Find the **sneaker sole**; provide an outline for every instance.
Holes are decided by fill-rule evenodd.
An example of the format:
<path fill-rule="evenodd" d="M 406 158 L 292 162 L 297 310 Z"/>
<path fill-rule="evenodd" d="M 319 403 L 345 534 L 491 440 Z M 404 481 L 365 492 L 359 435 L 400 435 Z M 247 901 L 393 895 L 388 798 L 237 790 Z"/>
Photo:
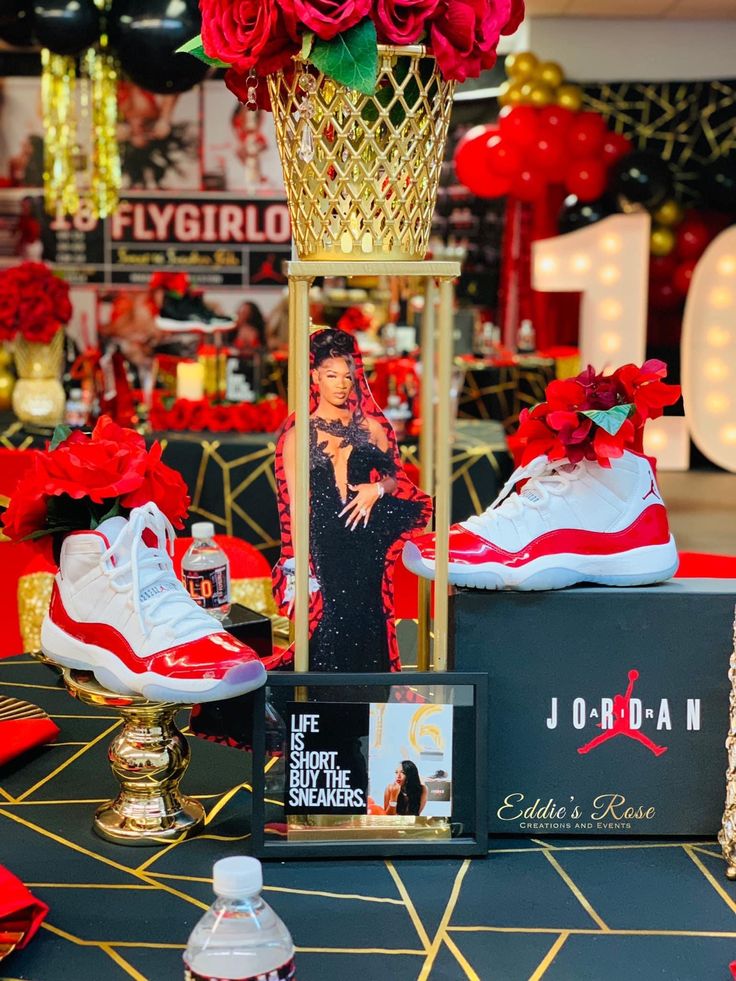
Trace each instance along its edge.
<path fill-rule="evenodd" d="M 43 622 L 41 634 L 41 649 L 47 657 L 60 665 L 73 669 L 92 672 L 101 685 L 118 694 L 142 696 L 153 701 L 176 702 L 187 704 L 227 699 L 244 694 L 263 686 L 267 676 L 265 668 L 259 660 L 247 661 L 231 669 L 225 677 L 217 679 L 192 679 L 171 677 L 150 671 L 137 673 L 127 667 L 117 656 L 107 649 L 85 643 L 68 634 L 46 616 Z"/>
<path fill-rule="evenodd" d="M 201 321 L 186 321 L 176 320 L 159 316 L 155 318 L 155 323 L 158 328 L 163 331 L 173 333 L 213 333 L 219 330 L 225 330 L 232 329 L 235 325 L 235 321 L 230 321 L 214 324 Z"/>
<path fill-rule="evenodd" d="M 568 553 L 545 556 L 514 568 L 498 563 L 481 563 L 473 566 L 449 562 L 448 579 L 450 585 L 491 590 L 555 590 L 582 583 L 620 587 L 656 584 L 671 578 L 678 568 L 679 560 L 673 536 L 666 544 L 646 546 L 610 555 L 583 555 Z M 423 558 L 417 546 L 410 542 L 404 546 L 403 561 L 406 568 L 423 578 L 435 580 L 435 564 Z"/>

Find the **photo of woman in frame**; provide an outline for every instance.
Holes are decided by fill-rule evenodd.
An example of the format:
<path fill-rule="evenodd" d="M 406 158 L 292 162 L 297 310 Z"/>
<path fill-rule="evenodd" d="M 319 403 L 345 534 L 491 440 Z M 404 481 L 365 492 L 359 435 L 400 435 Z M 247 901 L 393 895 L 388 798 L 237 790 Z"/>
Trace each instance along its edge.
<path fill-rule="evenodd" d="M 359 351 L 352 335 L 328 328 L 314 333 L 311 339 L 310 473 L 310 669 L 317 671 L 376 671 L 401 670 L 394 619 L 393 570 L 405 540 L 415 531 L 425 527 L 431 514 L 431 500 L 411 483 L 401 464 L 395 434 L 369 391 Z M 294 416 L 287 420 L 276 450 L 276 475 L 282 538 L 281 558 L 274 570 L 275 595 L 283 613 L 292 615 L 294 554 L 291 533 L 290 502 L 294 487 L 295 451 Z"/>

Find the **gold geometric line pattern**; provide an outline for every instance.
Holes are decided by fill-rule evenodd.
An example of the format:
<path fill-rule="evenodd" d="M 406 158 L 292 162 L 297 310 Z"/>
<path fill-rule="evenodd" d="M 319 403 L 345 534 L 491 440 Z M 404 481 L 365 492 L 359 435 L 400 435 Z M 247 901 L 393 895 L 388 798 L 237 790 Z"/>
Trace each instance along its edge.
<path fill-rule="evenodd" d="M 543 976 L 570 935 L 566 930 L 559 935 L 543 959 L 530 977 L 529 981 L 539 981 Z"/>
<path fill-rule="evenodd" d="M 560 876 L 581 905 L 592 919 L 596 922 L 602 931 L 607 932 L 609 928 L 568 874 L 548 849 L 544 848 L 541 852 Z"/>
<path fill-rule="evenodd" d="M 683 849 L 688 856 L 695 864 L 700 871 L 716 892 L 729 908 L 731 912 L 736 913 L 736 901 L 729 895 L 721 884 L 715 878 L 712 874 L 705 866 L 701 860 L 692 850 L 688 845 L 683 845 Z"/>
<path fill-rule="evenodd" d="M 458 900 L 462 884 L 470 866 L 470 859 L 465 859 L 457 873 L 442 917 L 421 970 L 416 981 L 427 981 L 437 955 L 446 935 L 447 928 Z"/>

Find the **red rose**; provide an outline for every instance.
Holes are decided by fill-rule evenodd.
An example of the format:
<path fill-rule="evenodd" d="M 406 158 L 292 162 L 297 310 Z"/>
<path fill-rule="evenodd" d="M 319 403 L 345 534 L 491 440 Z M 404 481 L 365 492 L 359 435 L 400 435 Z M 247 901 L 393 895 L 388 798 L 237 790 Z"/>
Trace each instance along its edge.
<path fill-rule="evenodd" d="M 507 36 L 514 34 L 524 19 L 525 13 L 525 4 L 524 0 L 512 0 L 509 18 L 502 29 L 500 33 Z"/>
<path fill-rule="evenodd" d="M 214 432 L 227 432 L 234 429 L 234 406 L 216 405 L 211 407 L 208 420 L 208 428 Z"/>
<path fill-rule="evenodd" d="M 131 509 L 153 501 L 176 528 L 181 529 L 190 503 L 187 487 L 181 475 L 175 470 L 162 462 L 162 447 L 156 440 L 152 445 L 146 457 L 143 481 L 136 489 L 124 495 L 120 502 L 123 507 Z"/>
<path fill-rule="evenodd" d="M 353 27 L 369 13 L 373 0 L 281 0 L 282 6 L 287 15 L 313 32 L 322 40 L 329 40 Z"/>
<path fill-rule="evenodd" d="M 470 77 L 477 77 L 483 69 L 492 68 L 496 60 L 496 47 L 502 30 L 509 21 L 512 14 L 512 0 L 441 0 L 431 27 L 431 46 L 444 79 L 463 81 Z"/>
<path fill-rule="evenodd" d="M 200 0 L 200 8 L 202 15 L 202 42 L 206 54 L 234 66 L 242 72 L 255 67 L 261 75 L 270 74 L 285 66 L 299 49 L 295 22 L 289 18 L 285 3 L 283 9 L 273 0 Z"/>
<path fill-rule="evenodd" d="M 12 541 L 17 542 L 23 540 L 35 531 L 42 529 L 45 525 L 47 512 L 47 500 L 43 487 L 43 476 L 39 467 L 39 452 L 33 465 L 23 479 L 18 483 L 7 508 L 2 517 L 3 529 L 6 536 Z"/>
<path fill-rule="evenodd" d="M 373 18 L 377 29 L 379 41 L 404 45 L 416 42 L 421 36 L 425 28 L 425 22 L 433 16 L 440 0 L 376 0 Z"/>
<path fill-rule="evenodd" d="M 92 437 L 79 439 L 80 434 L 74 434 L 55 449 L 44 454 L 39 461 L 43 476 L 43 492 L 47 497 L 65 494 L 75 499 L 89 498 L 95 504 L 133 491 L 142 483 L 146 467 L 146 453 L 144 441 L 136 432 L 118 427 L 107 417 L 102 417 L 95 428 Z M 101 437 L 100 433 L 105 433 L 108 438 Z"/>
<path fill-rule="evenodd" d="M 210 409 L 209 404 L 206 400 L 202 400 L 189 403 L 189 411 L 188 428 L 194 431 L 200 431 L 207 430 L 209 413 Z"/>

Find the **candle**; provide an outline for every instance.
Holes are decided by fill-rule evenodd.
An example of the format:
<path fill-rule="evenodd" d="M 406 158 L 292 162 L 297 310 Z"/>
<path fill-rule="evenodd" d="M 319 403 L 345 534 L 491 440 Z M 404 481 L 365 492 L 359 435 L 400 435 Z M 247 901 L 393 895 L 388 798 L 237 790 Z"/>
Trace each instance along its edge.
<path fill-rule="evenodd" d="M 176 388 L 177 398 L 195 401 L 202 400 L 204 393 L 204 366 L 197 362 L 180 362 L 177 366 L 177 384 Z"/>

